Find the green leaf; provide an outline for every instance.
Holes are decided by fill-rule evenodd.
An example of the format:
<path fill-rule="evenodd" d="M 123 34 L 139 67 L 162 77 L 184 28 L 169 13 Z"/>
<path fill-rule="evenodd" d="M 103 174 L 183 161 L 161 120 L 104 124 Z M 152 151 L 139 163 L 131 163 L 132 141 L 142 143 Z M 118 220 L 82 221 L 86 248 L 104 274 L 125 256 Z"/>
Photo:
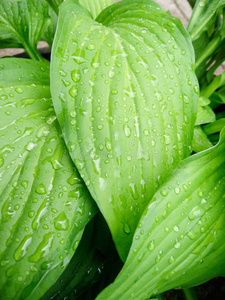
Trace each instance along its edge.
<path fill-rule="evenodd" d="M 71 156 L 109 225 L 114 241 L 122 259 L 125 259 L 138 221 L 149 199 L 176 166 L 179 161 L 189 155 L 191 150 L 191 143 L 196 115 L 198 95 L 198 85 L 194 72 L 194 53 L 189 37 L 180 21 L 166 13 L 154 1 L 140 0 L 128 0 L 117 3 L 103 10 L 95 22 L 90 16 L 89 12 L 72 1 L 66 1 L 60 7 L 59 21 L 53 48 L 51 70 L 51 90 L 56 113 Z"/>
<path fill-rule="evenodd" d="M 86 225 L 97 210 L 89 193 L 72 162 L 62 138 L 60 129 L 55 116 L 50 95 L 49 78 L 49 64 L 25 59 L 6 58 L 1 60 L 0 85 L 0 117 L 1 121 L 0 130 L 0 199 L 0 293 L 7 299 L 38 299 L 46 292 L 62 273 L 75 251 Z"/>
<path fill-rule="evenodd" d="M 205 133 L 205 134 L 209 135 L 220 132 L 223 128 L 225 125 L 225 118 L 220 118 L 222 119 L 217 120 L 214 122 L 203 127 L 203 129 Z"/>
<path fill-rule="evenodd" d="M 91 12 L 93 18 L 95 19 L 99 14 L 99 13 L 107 7 L 115 3 L 115 1 L 113 0 L 79 0 L 80 4 L 82 5 Z"/>
<path fill-rule="evenodd" d="M 55 12 L 58 16 L 59 8 L 60 4 L 65 0 L 47 0 L 47 1 L 52 8 Z"/>
<path fill-rule="evenodd" d="M 224 242 L 225 218 L 225 133 L 223 129 L 219 145 L 192 156 L 182 161 L 169 179 L 155 194 L 145 211 L 138 225 L 128 257 L 122 270 L 112 285 L 105 289 L 96 299 L 122 299 L 147 299 L 152 295 L 174 288 L 185 288 L 200 284 L 214 277 L 224 274 L 225 262 L 225 246 Z"/>
<path fill-rule="evenodd" d="M 41 57 L 37 49 L 37 44 L 41 38 L 44 32 L 47 28 L 51 22 L 50 18 L 48 14 L 48 6 L 45 0 L 2 0 L 0 4 L 0 49 L 2 43 L 5 48 L 5 43 L 11 40 L 12 42 L 11 46 L 15 46 L 17 44 L 21 44 L 27 53 L 30 57 L 36 59 L 41 60 Z"/>
<path fill-rule="evenodd" d="M 192 148 L 195 153 L 200 152 L 209 148 L 213 146 L 213 145 L 210 141 L 205 133 L 201 127 L 202 126 L 195 126 L 194 130 L 194 134 L 192 144 Z"/>
<path fill-rule="evenodd" d="M 199 125 L 209 123 L 214 122 L 216 118 L 214 112 L 209 105 L 204 106 L 198 105 L 197 113 L 197 117 L 195 125 Z"/>

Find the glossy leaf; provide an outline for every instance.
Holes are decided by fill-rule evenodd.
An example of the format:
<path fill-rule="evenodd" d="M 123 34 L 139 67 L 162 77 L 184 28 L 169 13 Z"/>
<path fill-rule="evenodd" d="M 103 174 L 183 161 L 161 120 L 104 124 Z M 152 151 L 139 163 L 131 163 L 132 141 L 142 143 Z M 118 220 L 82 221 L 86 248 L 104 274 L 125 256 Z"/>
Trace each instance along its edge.
<path fill-rule="evenodd" d="M 60 7 L 58 27 L 53 47 L 51 70 L 51 90 L 56 113 L 71 156 L 108 223 L 118 250 L 122 259 L 126 258 L 137 223 L 149 199 L 181 159 L 189 155 L 191 150 L 191 143 L 196 116 L 198 93 L 198 86 L 194 72 L 194 53 L 189 37 L 180 21 L 166 13 L 154 1 L 140 0 L 125 0 L 107 8 L 94 21 L 87 10 L 70 0 L 63 3 Z"/>
<path fill-rule="evenodd" d="M 51 21 L 48 12 L 48 6 L 45 0 L 1 0 L 0 7 L 0 48 L 4 48 L 7 42 L 12 41 L 8 46 L 22 45 L 22 46 L 30 57 L 32 58 L 41 60 L 41 56 L 37 50 L 37 44 L 41 38 L 43 34 L 49 25 Z"/>
<path fill-rule="evenodd" d="M 105 299 L 131 299 L 140 300 L 147 299 L 152 295 L 174 288 L 185 288 L 203 283 L 214 277 L 224 275 L 225 261 L 225 247 L 224 243 L 225 215 L 225 129 L 221 134 L 221 139 L 218 145 L 184 160 L 161 188 L 156 193 L 146 209 L 138 225 L 128 257 L 122 270 L 113 284 L 108 287 L 98 296 L 96 300 Z"/>
<path fill-rule="evenodd" d="M 65 145 L 54 112 L 50 96 L 49 79 L 49 63 L 44 63 L 23 59 L 5 58 L 0 61 L 0 149 L 0 279 L 0 292 L 4 299 L 38 299 L 46 292 L 62 273 L 75 251 L 78 245 L 85 227 L 96 211 L 95 204 L 72 162 Z"/>

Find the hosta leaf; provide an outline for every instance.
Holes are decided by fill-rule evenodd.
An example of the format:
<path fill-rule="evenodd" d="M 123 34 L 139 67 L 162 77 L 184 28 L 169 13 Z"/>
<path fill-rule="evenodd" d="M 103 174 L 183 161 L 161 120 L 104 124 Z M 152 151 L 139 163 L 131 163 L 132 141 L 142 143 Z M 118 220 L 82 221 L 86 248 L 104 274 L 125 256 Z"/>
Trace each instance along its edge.
<path fill-rule="evenodd" d="M 225 218 L 225 130 L 222 130 L 220 144 L 207 150 L 188 158 L 182 162 L 165 184 L 157 191 L 143 215 L 137 228 L 129 254 L 124 266 L 114 283 L 103 291 L 97 299 L 133 299 L 137 300 L 147 299 L 152 295 L 174 288 L 188 287 L 200 284 L 214 277 L 224 275 L 225 261 L 225 246 L 224 242 Z"/>
<path fill-rule="evenodd" d="M 50 96 L 49 79 L 49 64 L 23 59 L 11 59 L 1 59 L 0 86 L 0 203 L 0 292 L 4 299 L 39 299 L 51 286 L 61 274 L 70 260 L 78 245 L 84 228 L 96 210 L 88 191 L 73 164 L 66 149 L 54 112 Z"/>
<path fill-rule="evenodd" d="M 44 32 L 49 25 L 51 21 L 48 12 L 48 5 L 46 0 L 1 0 L 0 7 L 0 49 L 2 43 L 5 48 L 5 43 L 10 39 L 12 43 L 11 47 L 17 44 L 21 44 L 30 57 L 37 59 L 41 59 L 40 55 L 37 50 L 37 44 L 41 38 Z M 6 37 L 6 41 L 4 40 Z"/>
<path fill-rule="evenodd" d="M 198 85 L 193 71 L 194 61 L 193 49 L 188 36 L 181 22 L 163 11 L 155 2 L 145 0 L 123 1 L 104 9 L 95 22 L 90 16 L 89 12 L 73 1 L 68 0 L 60 6 L 58 28 L 53 46 L 51 70 L 51 84 L 54 106 L 70 153 L 74 161 L 108 223 L 121 258 L 125 259 L 138 221 L 149 198 L 177 164 L 182 159 L 190 154 L 190 147 L 196 115 L 198 94 Z"/>

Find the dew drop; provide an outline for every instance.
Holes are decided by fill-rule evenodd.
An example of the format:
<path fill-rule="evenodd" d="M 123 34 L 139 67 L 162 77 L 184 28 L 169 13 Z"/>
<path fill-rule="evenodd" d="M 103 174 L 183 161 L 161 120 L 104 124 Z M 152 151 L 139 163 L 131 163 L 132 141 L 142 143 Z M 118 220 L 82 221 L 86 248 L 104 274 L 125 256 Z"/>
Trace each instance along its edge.
<path fill-rule="evenodd" d="M 41 184 L 36 188 L 36 192 L 41 195 L 48 193 L 47 192 L 45 186 L 42 184 Z"/>
<path fill-rule="evenodd" d="M 71 77 L 74 82 L 79 82 L 81 78 L 80 70 L 78 69 L 74 70 L 72 70 L 71 73 Z"/>
<path fill-rule="evenodd" d="M 64 212 L 61 212 L 54 220 L 54 225 L 55 229 L 60 231 L 64 231 L 68 230 L 69 225 L 69 221 L 66 216 Z"/>
<path fill-rule="evenodd" d="M 205 210 L 197 205 L 197 206 L 194 207 L 189 214 L 188 217 L 190 220 L 193 220 L 202 216 L 203 214 L 204 216 Z"/>
<path fill-rule="evenodd" d="M 154 241 L 151 241 L 148 245 L 148 250 L 153 250 L 155 246 L 154 243 Z"/>
<path fill-rule="evenodd" d="M 125 124 L 123 127 L 125 135 L 128 137 L 132 136 L 131 135 L 131 130 L 128 124 Z"/>
<path fill-rule="evenodd" d="M 52 246 L 54 235 L 54 233 L 53 232 L 49 232 L 43 236 L 43 240 L 41 242 L 38 246 L 36 250 L 33 255 L 29 256 L 28 260 L 31 262 L 36 263 L 39 261 L 49 253 Z"/>
<path fill-rule="evenodd" d="M 123 228 L 124 232 L 127 234 L 129 234 L 131 231 L 130 226 L 126 223 L 124 223 Z"/>

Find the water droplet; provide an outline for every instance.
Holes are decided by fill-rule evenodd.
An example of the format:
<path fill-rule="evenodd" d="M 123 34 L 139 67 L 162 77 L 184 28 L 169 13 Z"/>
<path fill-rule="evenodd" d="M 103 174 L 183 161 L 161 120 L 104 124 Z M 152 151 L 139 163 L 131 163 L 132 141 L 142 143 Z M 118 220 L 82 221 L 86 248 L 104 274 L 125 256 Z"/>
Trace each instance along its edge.
<path fill-rule="evenodd" d="M 31 242 L 32 241 L 32 237 L 29 233 L 29 235 L 25 236 L 22 241 L 18 248 L 16 250 L 14 254 L 14 259 L 17 261 L 21 260 L 26 254 L 27 252 L 27 248 Z"/>
<path fill-rule="evenodd" d="M 168 259 L 169 263 L 173 263 L 175 260 L 173 256 L 171 256 L 169 260 Z"/>
<path fill-rule="evenodd" d="M 15 91 L 19 94 L 22 94 L 24 90 L 22 89 L 24 88 L 18 87 L 14 89 L 16 90 Z"/>
<path fill-rule="evenodd" d="M 93 43 L 91 43 L 87 45 L 86 48 L 88 50 L 93 51 L 96 47 L 97 46 Z"/>
<path fill-rule="evenodd" d="M 69 225 L 69 221 L 66 216 L 64 212 L 61 212 L 54 220 L 54 226 L 56 230 L 63 231 L 61 230 L 65 231 L 68 230 Z"/>
<path fill-rule="evenodd" d="M 174 227 L 174 231 L 177 232 L 180 230 L 179 226 L 175 225 Z"/>
<path fill-rule="evenodd" d="M 74 82 L 79 82 L 81 78 L 80 70 L 78 69 L 74 70 L 72 70 L 71 73 L 71 77 Z"/>
<path fill-rule="evenodd" d="M 160 192 L 162 196 L 167 196 L 168 194 L 168 192 L 164 189 Z"/>
<path fill-rule="evenodd" d="M 174 245 L 174 249 L 175 247 L 176 249 L 180 248 L 180 244 L 178 240 L 176 238 L 176 241 Z"/>
<path fill-rule="evenodd" d="M 131 130 L 128 124 L 125 124 L 123 127 L 125 135 L 128 137 L 132 136 L 131 135 Z"/>
<path fill-rule="evenodd" d="M 148 249 L 151 250 L 153 250 L 155 246 L 154 243 L 154 241 L 151 241 L 148 245 Z"/>
<path fill-rule="evenodd" d="M 45 234 L 42 241 L 41 242 L 38 246 L 36 250 L 33 255 L 29 256 L 28 260 L 33 263 L 37 263 L 39 261 L 49 253 L 53 243 L 54 233 L 52 232 L 48 232 L 50 233 Z"/>
<path fill-rule="evenodd" d="M 123 228 L 124 232 L 127 234 L 128 234 L 132 231 L 131 230 L 128 224 L 126 223 L 124 223 Z"/>
<path fill-rule="evenodd" d="M 189 104 L 190 101 L 187 95 L 185 94 L 183 94 L 183 99 L 186 104 Z"/>
<path fill-rule="evenodd" d="M 179 194 L 180 192 L 180 188 L 179 187 L 175 187 L 175 189 L 174 190 L 176 194 Z"/>
<path fill-rule="evenodd" d="M 74 84 L 70 89 L 69 92 L 70 96 L 74 98 L 76 97 L 77 93 L 77 88 Z"/>
<path fill-rule="evenodd" d="M 114 95 L 117 95 L 118 93 L 119 92 L 115 89 L 114 89 L 110 92 Z"/>
<path fill-rule="evenodd" d="M 192 230 L 190 230 L 187 234 L 187 235 L 191 240 L 195 239 L 196 235 L 196 233 Z"/>
<path fill-rule="evenodd" d="M 189 219 L 191 220 L 201 217 L 203 214 L 204 216 L 205 210 L 205 208 L 204 210 L 201 206 L 200 208 L 198 205 L 194 207 L 191 211 L 188 216 Z"/>
<path fill-rule="evenodd" d="M 36 188 L 36 192 L 41 195 L 48 193 L 47 192 L 45 186 L 42 184 L 41 184 Z"/>
<path fill-rule="evenodd" d="M 149 135 L 149 131 L 146 129 L 143 131 L 146 136 L 148 136 Z"/>

